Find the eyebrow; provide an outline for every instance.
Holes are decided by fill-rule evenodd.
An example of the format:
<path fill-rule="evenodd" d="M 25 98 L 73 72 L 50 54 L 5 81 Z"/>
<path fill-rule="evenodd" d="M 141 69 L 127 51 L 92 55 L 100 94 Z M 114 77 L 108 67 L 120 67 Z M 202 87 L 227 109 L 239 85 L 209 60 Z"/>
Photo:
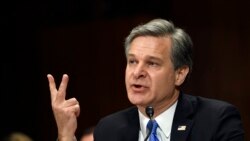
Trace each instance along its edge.
<path fill-rule="evenodd" d="M 126 55 L 129 57 L 135 57 L 135 55 L 130 53 L 131 54 Z"/>

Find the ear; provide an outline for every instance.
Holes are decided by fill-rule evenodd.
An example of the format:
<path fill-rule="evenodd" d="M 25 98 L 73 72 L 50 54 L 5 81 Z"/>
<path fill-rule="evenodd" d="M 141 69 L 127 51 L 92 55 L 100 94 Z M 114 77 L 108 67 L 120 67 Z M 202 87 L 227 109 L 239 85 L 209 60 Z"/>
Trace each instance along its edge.
<path fill-rule="evenodd" d="M 178 86 L 179 86 L 184 82 L 189 71 L 189 67 L 186 65 L 184 66 L 183 66 L 179 68 L 175 71 L 175 85 Z"/>

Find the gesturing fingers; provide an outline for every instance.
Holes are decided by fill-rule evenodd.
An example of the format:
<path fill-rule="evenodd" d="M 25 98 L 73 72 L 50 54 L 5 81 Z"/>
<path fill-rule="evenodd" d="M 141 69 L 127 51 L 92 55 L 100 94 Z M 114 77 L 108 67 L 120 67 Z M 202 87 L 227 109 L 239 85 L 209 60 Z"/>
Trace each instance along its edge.
<path fill-rule="evenodd" d="M 48 74 L 47 77 L 49 82 L 49 86 L 51 95 L 51 101 L 54 102 L 56 101 L 60 103 L 64 101 L 65 101 L 66 92 L 68 81 L 69 79 L 67 74 L 64 74 L 63 76 L 58 90 L 57 90 L 54 78 L 53 77 L 51 74 Z"/>
<path fill-rule="evenodd" d="M 66 95 L 66 91 L 68 83 L 69 80 L 68 75 L 64 74 L 62 77 L 62 79 L 59 88 L 57 89 L 54 78 L 53 77 L 51 74 L 48 74 L 47 77 L 49 82 L 49 86 L 51 95 L 51 104 L 54 116 L 55 117 L 58 128 L 58 134 L 68 136 L 73 136 L 77 126 L 77 119 L 75 119 L 79 116 L 80 112 L 80 106 L 78 102 L 75 98 L 72 98 L 68 100 L 65 99 Z"/>

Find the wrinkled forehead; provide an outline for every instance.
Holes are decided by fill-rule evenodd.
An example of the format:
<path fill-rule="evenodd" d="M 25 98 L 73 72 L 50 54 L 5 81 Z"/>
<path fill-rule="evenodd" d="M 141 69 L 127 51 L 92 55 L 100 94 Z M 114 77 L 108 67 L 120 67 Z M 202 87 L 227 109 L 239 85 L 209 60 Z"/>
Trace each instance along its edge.
<path fill-rule="evenodd" d="M 171 50 L 171 39 L 168 37 L 161 37 L 145 36 L 141 36 L 136 38 L 131 42 L 130 47 L 128 50 L 128 56 L 142 56 L 140 57 L 146 56 L 151 57 L 158 56 L 156 57 L 163 56 L 168 56 Z"/>

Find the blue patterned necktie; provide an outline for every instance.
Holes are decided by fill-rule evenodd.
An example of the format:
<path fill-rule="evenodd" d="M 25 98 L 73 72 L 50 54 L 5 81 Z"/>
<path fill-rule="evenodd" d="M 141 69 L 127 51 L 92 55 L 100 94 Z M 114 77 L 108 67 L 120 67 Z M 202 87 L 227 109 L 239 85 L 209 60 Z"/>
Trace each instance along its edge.
<path fill-rule="evenodd" d="M 147 123 L 147 127 L 150 131 L 151 129 L 151 133 L 149 137 L 149 141 L 159 141 L 159 139 L 157 137 L 157 133 L 156 132 L 158 125 L 156 121 L 154 120 L 149 120 L 148 125 Z"/>

